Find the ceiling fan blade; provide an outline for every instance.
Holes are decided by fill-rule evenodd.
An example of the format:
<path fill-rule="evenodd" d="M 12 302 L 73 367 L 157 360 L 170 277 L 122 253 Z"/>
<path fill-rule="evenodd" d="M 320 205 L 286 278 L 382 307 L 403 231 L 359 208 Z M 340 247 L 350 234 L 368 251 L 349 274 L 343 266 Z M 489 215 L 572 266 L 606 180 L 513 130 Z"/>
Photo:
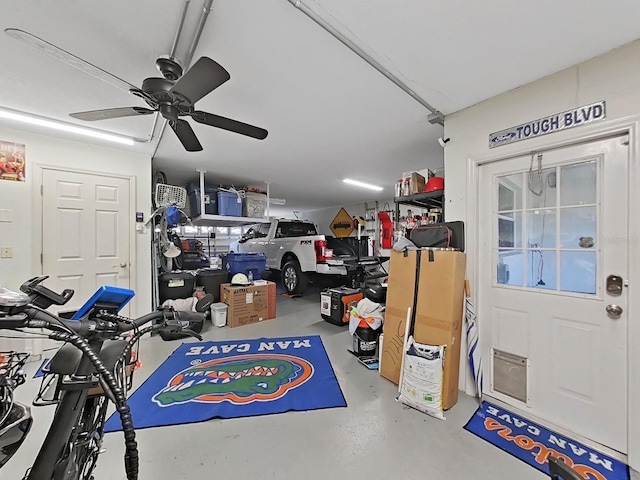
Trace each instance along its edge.
<path fill-rule="evenodd" d="M 73 113 L 69 115 L 74 118 L 86 121 L 94 121 L 131 116 L 148 115 L 156 112 L 153 110 L 141 107 L 122 107 L 120 108 L 105 109 Z"/>
<path fill-rule="evenodd" d="M 223 67 L 213 60 L 207 57 L 201 57 L 197 62 L 182 75 L 171 89 L 171 92 L 179 93 L 187 98 L 193 104 L 218 87 L 230 79 L 230 75 Z"/>
<path fill-rule="evenodd" d="M 171 127 L 186 150 L 190 152 L 202 151 L 203 149 L 193 130 L 187 121 L 179 119 L 175 120 L 169 121 Z"/>
<path fill-rule="evenodd" d="M 7 35 L 26 44 L 55 59 L 75 68 L 91 75 L 116 87 L 128 91 L 132 90 L 142 93 L 139 88 L 100 68 L 58 47 L 34 35 L 20 29 L 8 28 L 4 30 Z"/>
<path fill-rule="evenodd" d="M 195 111 L 190 114 L 196 122 L 216 127 L 244 135 L 261 140 L 266 138 L 268 134 L 267 130 L 251 125 L 224 117 L 201 111 Z"/>

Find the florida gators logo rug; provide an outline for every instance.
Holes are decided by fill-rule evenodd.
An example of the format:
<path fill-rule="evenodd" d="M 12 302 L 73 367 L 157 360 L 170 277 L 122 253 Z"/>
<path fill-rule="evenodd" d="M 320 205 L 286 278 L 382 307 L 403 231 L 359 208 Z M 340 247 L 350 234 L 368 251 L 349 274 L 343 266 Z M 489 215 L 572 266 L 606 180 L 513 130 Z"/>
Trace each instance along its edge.
<path fill-rule="evenodd" d="M 266 338 L 242 341 L 183 343 L 134 393 L 129 400 L 135 428 L 141 428 L 199 422 L 215 418 L 232 418 L 285 412 L 291 410 L 307 410 L 347 406 L 319 335 L 306 337 Z M 107 422 L 105 431 L 121 430 L 119 416 L 114 415 Z"/>
<path fill-rule="evenodd" d="M 534 422 L 488 402 L 483 402 L 464 427 L 468 431 L 548 475 L 549 471 L 548 458 L 552 456 L 560 458 L 581 477 L 592 480 L 629 480 L 629 466 L 582 443 L 541 426 Z"/>
<path fill-rule="evenodd" d="M 235 356 L 196 364 L 174 376 L 165 388 L 153 397 L 153 401 L 162 407 L 193 401 L 209 403 L 228 401 L 235 404 L 245 404 L 257 401 L 271 401 L 281 399 L 290 390 L 303 384 L 313 376 L 313 365 L 302 358 L 287 355 L 273 354 L 257 354 L 255 355 Z"/>

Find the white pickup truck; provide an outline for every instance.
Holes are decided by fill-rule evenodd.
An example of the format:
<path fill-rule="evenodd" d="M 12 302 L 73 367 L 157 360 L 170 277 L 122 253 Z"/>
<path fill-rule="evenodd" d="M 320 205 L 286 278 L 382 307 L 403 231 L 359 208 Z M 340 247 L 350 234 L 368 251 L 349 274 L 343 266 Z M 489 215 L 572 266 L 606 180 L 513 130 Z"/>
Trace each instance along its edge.
<path fill-rule="evenodd" d="M 254 225 L 236 242 L 231 243 L 229 249 L 230 253 L 263 253 L 267 256 L 266 267 L 270 270 L 276 270 L 281 272 L 283 286 L 289 294 L 302 294 L 306 288 L 311 274 L 338 275 L 348 277 L 351 270 L 349 262 L 354 260 L 353 256 L 342 258 L 334 257 L 332 249 L 327 248 L 327 240 L 324 235 L 318 235 L 315 225 L 311 221 L 279 219 L 274 219 L 269 223 L 262 223 Z"/>

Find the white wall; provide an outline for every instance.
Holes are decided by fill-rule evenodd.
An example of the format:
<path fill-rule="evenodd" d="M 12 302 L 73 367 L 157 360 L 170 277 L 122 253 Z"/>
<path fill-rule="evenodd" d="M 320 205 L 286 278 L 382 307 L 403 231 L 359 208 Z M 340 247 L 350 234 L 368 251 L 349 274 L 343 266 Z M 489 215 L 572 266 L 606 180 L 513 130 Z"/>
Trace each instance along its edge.
<path fill-rule="evenodd" d="M 452 138 L 445 150 L 445 164 L 447 205 L 445 212 L 447 219 L 466 219 L 467 158 L 481 158 L 491 156 L 488 144 L 489 134 L 525 122 L 602 100 L 606 100 L 607 120 L 625 117 L 640 112 L 640 63 L 636 60 L 640 55 L 640 40 L 606 54 L 530 84 L 516 89 L 446 117 L 445 126 L 445 136 Z M 506 154 L 555 140 L 555 134 L 539 137 L 539 141 L 528 140 L 490 150 L 492 154 Z"/>
<path fill-rule="evenodd" d="M 34 133 L 0 127 L 0 140 L 26 144 L 26 182 L 0 181 L 0 209 L 12 210 L 12 222 L 0 222 L 0 246 L 13 246 L 13 259 L 0 259 L 0 284 L 12 289 L 17 289 L 23 281 L 41 272 L 40 262 L 35 260 L 39 252 L 33 251 L 40 248 L 40 226 L 32 220 L 39 201 L 37 180 L 33 180 L 37 166 L 55 166 L 99 173 L 108 172 L 135 178 L 136 203 L 131 220 L 131 227 L 135 232 L 135 211 L 144 212 L 146 219 L 150 213 L 151 203 L 151 159 L 148 155 L 51 137 Z M 136 242 L 132 256 L 134 260 L 136 284 L 131 286 L 137 293 L 132 304 L 131 315 L 139 315 L 151 309 L 151 291 L 150 238 L 148 234 L 135 234 Z"/>
<path fill-rule="evenodd" d="M 488 134 L 532 120 L 602 100 L 606 101 L 606 122 L 640 114 L 640 64 L 637 60 L 640 56 L 640 40 L 606 54 L 486 101 L 446 117 L 445 122 L 445 136 L 452 138 L 445 150 L 446 202 L 445 215 L 447 219 L 465 220 L 467 228 L 467 251 L 469 255 L 467 275 L 473 282 L 475 275 L 476 246 L 474 240 L 474 203 L 467 204 L 467 191 L 469 178 L 469 159 L 479 160 L 512 153 L 530 151 L 565 139 L 577 134 L 581 127 L 520 142 L 490 150 L 488 146 Z M 638 469 L 640 465 L 640 419 L 630 411 L 629 457 L 632 467 Z M 640 382 L 634 380 L 640 367 L 640 360 L 637 355 L 630 355 L 630 400 L 640 398 Z M 634 338 L 640 338 L 638 331 L 631 320 L 629 334 L 630 351 L 634 353 Z M 632 280 L 638 273 L 631 262 Z M 632 151 L 638 152 L 638 143 L 632 145 Z"/>

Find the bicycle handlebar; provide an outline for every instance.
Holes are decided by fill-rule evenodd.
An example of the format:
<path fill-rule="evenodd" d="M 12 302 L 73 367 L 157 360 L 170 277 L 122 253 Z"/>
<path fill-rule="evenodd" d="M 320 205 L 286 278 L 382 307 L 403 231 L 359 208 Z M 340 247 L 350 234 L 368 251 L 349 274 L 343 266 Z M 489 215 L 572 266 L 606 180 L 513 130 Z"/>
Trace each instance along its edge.
<path fill-rule="evenodd" d="M 105 335 L 107 338 L 116 337 L 123 333 L 136 329 L 151 321 L 167 319 L 169 313 L 173 319 L 173 312 L 167 310 L 163 311 L 152 312 L 135 319 L 131 319 L 127 322 L 122 321 L 116 322 L 100 319 L 91 319 L 71 320 L 63 319 L 49 312 L 33 306 L 29 306 L 21 313 L 10 315 L 0 315 L 0 329 L 15 329 L 28 327 L 33 328 L 46 328 L 61 331 L 71 331 L 82 337 Z"/>
<path fill-rule="evenodd" d="M 132 342 L 144 334 L 161 329 L 171 332 L 182 332 L 202 340 L 201 336 L 189 329 L 189 322 L 180 320 L 180 313 L 170 309 L 155 311 L 134 319 L 123 317 L 98 308 L 91 313 L 89 318 L 74 320 L 63 319 L 45 310 L 53 303 L 60 304 L 66 303 L 73 293 L 70 289 L 59 294 L 48 290 L 43 293 L 43 289 L 35 290 L 45 277 L 36 277 L 24 285 L 23 293 L 29 290 L 30 303 L 22 303 L 15 301 L 15 297 L 8 295 L 8 299 L 0 310 L 0 329 L 14 330 L 28 327 L 37 328 L 45 328 L 52 331 L 50 338 L 71 343 L 82 351 L 95 367 L 98 374 L 106 383 L 105 389 L 111 392 L 109 399 L 115 403 L 122 422 L 126 448 L 125 457 L 125 468 L 128 480 L 138 479 L 138 454 L 134 428 L 129 407 L 126 402 L 126 394 L 112 374 L 105 366 L 91 344 L 91 340 L 100 340 L 115 339 L 123 333 L 133 330 L 137 330 L 123 351 L 123 355 L 129 354 Z M 158 324 L 142 328 L 146 324 L 153 321 L 162 321 Z"/>

